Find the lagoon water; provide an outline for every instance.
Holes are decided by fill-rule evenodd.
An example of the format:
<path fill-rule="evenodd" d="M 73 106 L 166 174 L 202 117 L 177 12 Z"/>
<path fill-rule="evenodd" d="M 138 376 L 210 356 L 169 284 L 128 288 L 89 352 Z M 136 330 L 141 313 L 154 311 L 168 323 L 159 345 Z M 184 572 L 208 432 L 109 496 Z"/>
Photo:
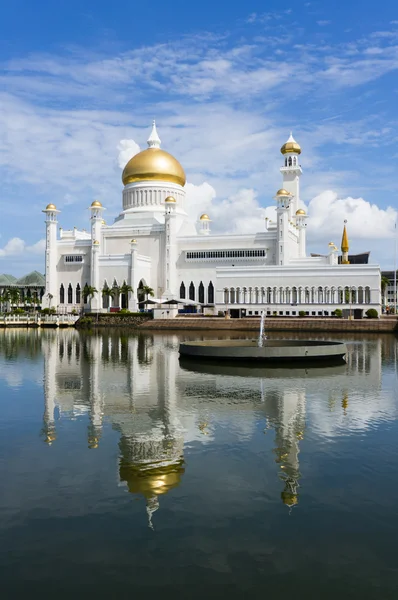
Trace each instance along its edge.
<path fill-rule="evenodd" d="M 398 594 L 398 564 L 396 548 L 398 533 L 398 341 L 394 336 L 324 337 L 347 341 L 347 364 L 332 367 L 248 368 L 234 365 L 179 362 L 178 348 L 180 340 L 218 338 L 214 335 L 137 334 L 129 332 L 102 332 L 1 330 L 0 335 L 0 587 L 2 598 L 89 598 L 134 597 L 157 598 L 165 592 L 169 598 L 260 597 L 395 599 Z"/>

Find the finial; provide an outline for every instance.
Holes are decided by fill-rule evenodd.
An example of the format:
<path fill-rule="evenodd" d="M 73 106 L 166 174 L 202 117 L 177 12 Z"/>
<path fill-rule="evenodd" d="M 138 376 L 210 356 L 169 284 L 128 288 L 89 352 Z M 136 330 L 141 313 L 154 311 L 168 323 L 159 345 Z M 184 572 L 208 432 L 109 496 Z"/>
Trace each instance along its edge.
<path fill-rule="evenodd" d="M 152 130 L 147 142 L 149 148 L 160 148 L 161 141 L 158 135 L 156 127 L 156 123 L 154 119 L 152 125 Z"/>

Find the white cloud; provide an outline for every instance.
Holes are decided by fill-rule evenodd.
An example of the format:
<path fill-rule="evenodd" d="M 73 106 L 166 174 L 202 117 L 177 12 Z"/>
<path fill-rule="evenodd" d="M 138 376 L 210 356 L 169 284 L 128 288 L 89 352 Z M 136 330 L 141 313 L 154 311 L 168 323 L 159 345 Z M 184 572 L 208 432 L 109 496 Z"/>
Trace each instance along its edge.
<path fill-rule="evenodd" d="M 134 140 L 130 139 L 121 139 L 117 147 L 118 153 L 119 151 L 118 158 L 118 163 L 120 168 L 123 169 L 131 158 L 140 151 L 140 147 Z"/>
<path fill-rule="evenodd" d="M 4 247 L 0 249 L 0 257 L 17 256 L 21 255 L 25 253 L 42 255 L 45 249 L 45 239 L 40 240 L 32 245 L 27 245 L 25 241 L 18 237 L 14 237 L 9 240 Z"/>
<path fill-rule="evenodd" d="M 315 197 L 310 201 L 308 209 L 309 217 L 308 221 L 309 239 L 318 241 L 325 240 L 325 231 L 330 238 L 341 236 L 344 220 L 346 220 L 350 238 L 360 240 L 372 240 L 390 238 L 394 236 L 394 227 L 398 214 L 394 208 L 390 207 L 383 209 L 361 198 L 354 198 L 350 197 L 340 198 L 336 192 L 329 190 L 323 192 Z"/>

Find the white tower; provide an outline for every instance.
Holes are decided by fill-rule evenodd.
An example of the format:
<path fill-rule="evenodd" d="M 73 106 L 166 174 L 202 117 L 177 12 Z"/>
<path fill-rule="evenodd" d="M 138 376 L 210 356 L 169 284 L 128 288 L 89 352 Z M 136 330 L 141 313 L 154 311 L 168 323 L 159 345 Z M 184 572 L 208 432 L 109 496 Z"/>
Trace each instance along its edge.
<path fill-rule="evenodd" d="M 283 187 L 293 196 L 289 216 L 291 220 L 294 216 L 299 208 L 300 192 L 299 188 L 300 178 L 302 171 L 299 161 L 299 156 L 301 153 L 301 148 L 291 134 L 285 144 L 281 148 L 281 152 L 284 157 L 284 165 L 280 168 L 283 178 Z"/>
<path fill-rule="evenodd" d="M 43 298 L 43 307 L 47 307 L 56 306 L 58 303 L 58 292 L 57 269 L 57 215 L 59 212 L 54 204 L 48 204 L 45 210 L 41 211 L 46 214 L 45 224 L 46 222 L 46 242 L 45 265 L 45 294 Z"/>
<path fill-rule="evenodd" d="M 206 214 L 202 214 L 199 220 L 200 226 L 199 233 L 202 235 L 209 235 L 210 233 L 210 221 L 211 221 L 208 215 Z"/>
<path fill-rule="evenodd" d="M 91 245 L 92 243 L 91 252 L 91 286 L 97 289 L 97 293 L 90 299 L 90 305 L 92 310 L 99 310 L 101 306 L 100 300 L 101 296 L 99 286 L 100 286 L 99 269 L 99 259 L 101 244 L 101 230 L 103 218 L 102 214 L 104 209 L 102 205 L 99 201 L 93 201 L 90 207 L 91 215 Z"/>
<path fill-rule="evenodd" d="M 302 209 L 298 209 L 295 214 L 296 220 L 296 224 L 298 229 L 299 235 L 299 258 L 306 258 L 306 228 L 307 226 L 306 221 L 307 217 L 306 212 Z"/>
<path fill-rule="evenodd" d="M 289 234 L 290 208 L 290 204 L 292 200 L 292 196 L 287 190 L 282 188 L 283 189 L 278 190 L 274 198 L 277 202 L 277 230 L 276 249 L 277 265 L 285 265 L 289 262 L 290 256 Z"/>
<path fill-rule="evenodd" d="M 163 297 L 169 298 L 176 297 L 176 291 L 177 279 L 176 274 L 177 250 L 176 237 L 177 233 L 176 228 L 176 199 L 170 196 L 165 199 L 165 272 L 165 276 Z"/>

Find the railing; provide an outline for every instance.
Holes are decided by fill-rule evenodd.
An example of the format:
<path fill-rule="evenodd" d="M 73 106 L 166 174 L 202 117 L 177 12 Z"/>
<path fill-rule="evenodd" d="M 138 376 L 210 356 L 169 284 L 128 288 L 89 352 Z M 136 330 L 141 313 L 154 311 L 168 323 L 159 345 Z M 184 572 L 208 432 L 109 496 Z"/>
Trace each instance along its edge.
<path fill-rule="evenodd" d="M 44 315 L 36 314 L 34 315 L 3 315 L 0 319 L 0 324 L 6 326 L 19 325 L 23 325 L 50 326 L 48 325 L 57 326 L 68 325 L 72 326 L 78 320 L 79 316 L 70 314 L 60 315 Z"/>

